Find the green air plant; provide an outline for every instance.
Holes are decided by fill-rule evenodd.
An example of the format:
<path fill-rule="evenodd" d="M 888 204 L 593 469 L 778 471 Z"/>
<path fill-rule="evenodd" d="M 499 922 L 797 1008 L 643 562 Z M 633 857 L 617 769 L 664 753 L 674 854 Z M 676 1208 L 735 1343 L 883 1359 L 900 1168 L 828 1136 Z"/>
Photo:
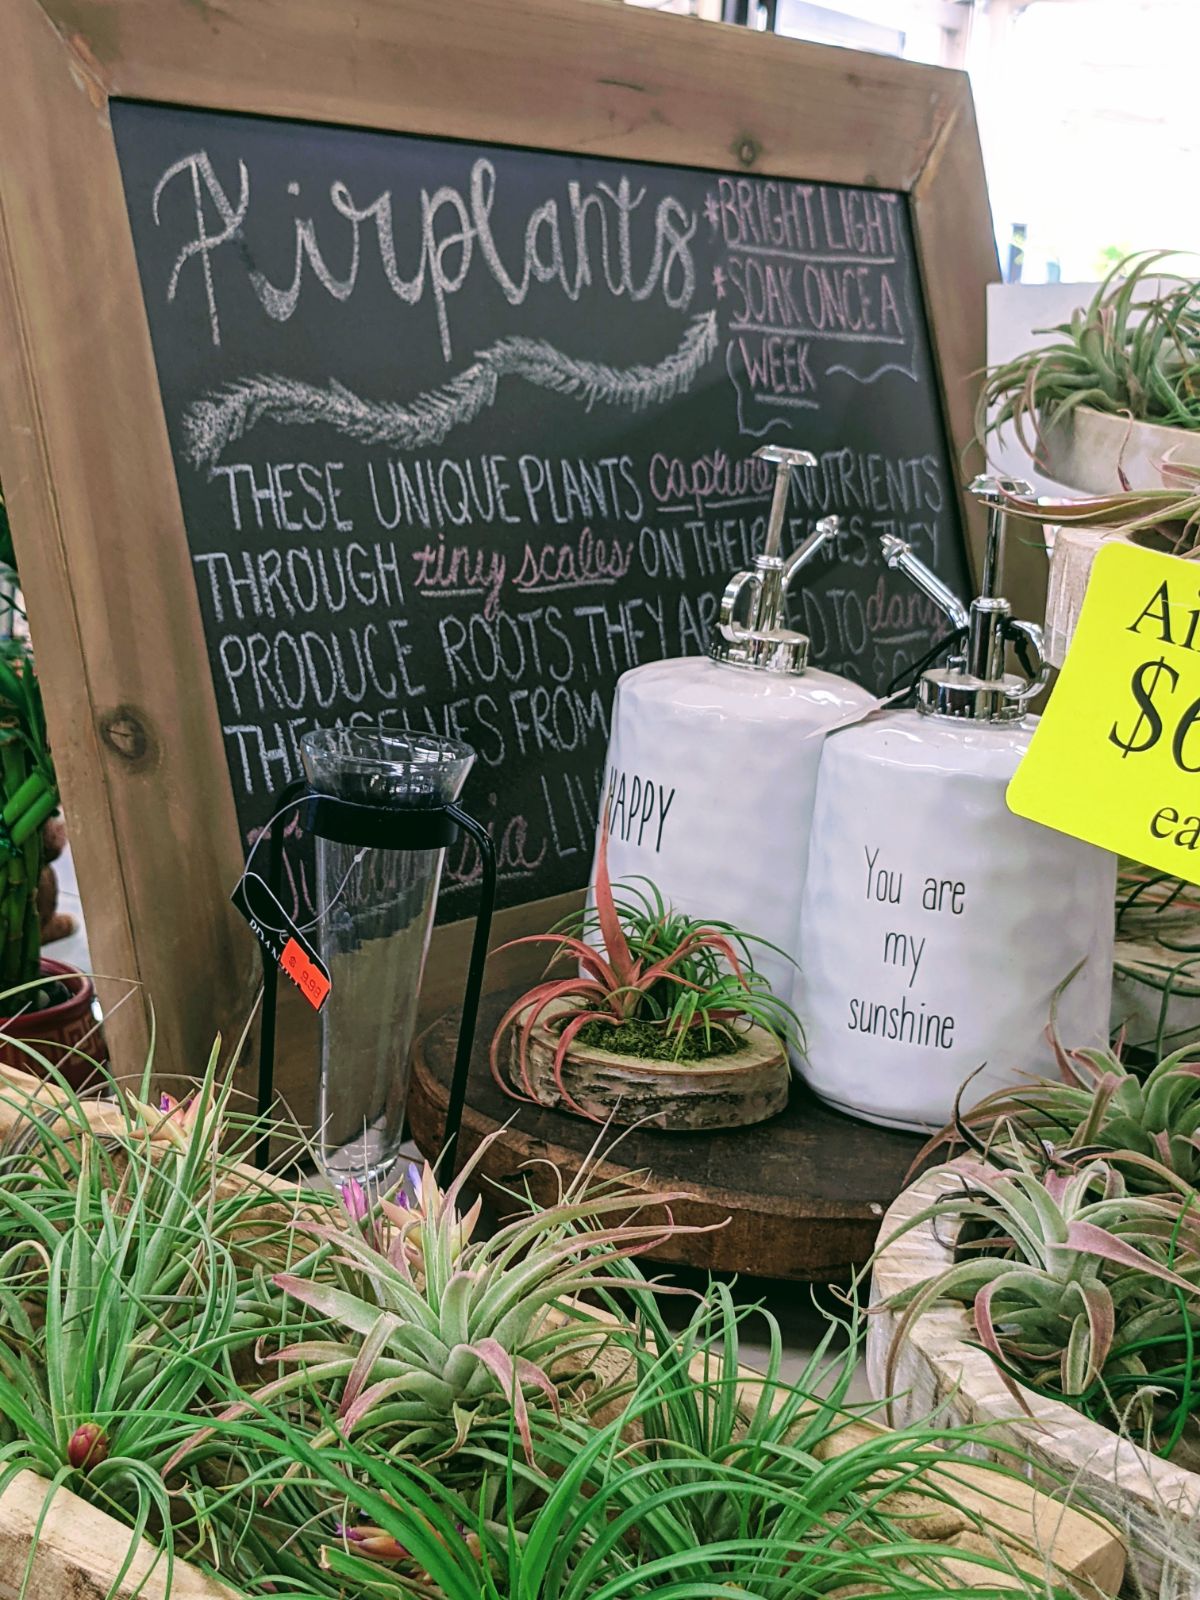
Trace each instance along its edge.
<path fill-rule="evenodd" d="M 11 636 L 0 643 L 0 991 L 36 982 L 40 969 L 40 923 L 36 896 L 43 861 L 42 827 L 58 806 L 58 791 L 47 736 L 40 689 L 27 643 Z M 0 491 L 0 579 L 15 591 L 16 577 L 12 562 L 12 544 L 3 497 Z"/>
<path fill-rule="evenodd" d="M 1109 1050 L 1066 1051 L 1054 1042 L 1062 1081 L 1037 1080 L 990 1094 L 932 1139 L 917 1158 L 918 1163 L 944 1145 L 962 1141 L 995 1166 L 1011 1166 L 1027 1160 L 1048 1162 L 1066 1171 L 1093 1156 L 1120 1170 L 1130 1191 L 1149 1195 L 1173 1192 L 1186 1197 L 1200 1187 L 1200 1049 L 1188 1045 L 1164 1058 L 1144 1074 L 1130 1070 Z"/>
<path fill-rule="evenodd" d="M 638 1034 L 638 1053 L 678 1061 L 726 1051 L 750 1023 L 780 1039 L 802 1044 L 801 1024 L 790 1006 L 751 965 L 749 943 L 765 943 L 717 921 L 691 919 L 669 907 L 653 884 L 625 891 L 628 897 L 618 903 L 607 873 L 607 834 L 603 831 L 597 858 L 593 905 L 546 934 L 528 936 L 510 943 L 550 945 L 552 954 L 546 978 L 504 1012 L 493 1037 L 489 1056 L 493 1078 L 506 1093 L 512 1093 L 500 1067 L 501 1051 L 511 1030 L 517 1029 L 516 1063 L 527 1098 L 535 1101 L 526 1058 L 534 1028 L 544 1019 L 559 1034 L 553 1065 L 556 1083 L 565 1103 L 580 1111 L 563 1084 L 562 1069 L 568 1049 L 577 1037 L 620 1052 L 623 1029 Z M 550 972 L 559 962 L 574 963 L 575 974 L 552 977 Z M 648 1052 L 643 1042 L 648 1031 L 658 1046 Z"/>
<path fill-rule="evenodd" d="M 940 1299 L 968 1302 L 976 1334 L 1017 1398 L 1020 1385 L 1062 1399 L 1109 1425 L 1138 1428 L 1146 1441 L 1168 1455 L 1181 1444 L 1190 1456 L 1200 1405 L 1200 1371 L 1195 1344 L 1200 1334 L 1200 1210 L 1195 1192 L 1131 1195 L 1115 1166 L 1094 1158 L 1061 1170 L 1044 1171 L 1023 1148 L 1014 1149 L 1012 1169 L 1002 1171 L 965 1157 L 944 1168 L 956 1184 L 905 1224 L 904 1232 L 934 1217 L 961 1221 L 956 1262 L 925 1283 L 907 1289 L 891 1303 L 904 1309 L 892 1350 L 889 1374 L 911 1323 Z"/>
<path fill-rule="evenodd" d="M 381 1196 L 372 1201 L 355 1181 L 341 1189 L 347 1215 L 341 1224 L 299 1224 L 319 1245 L 302 1268 L 275 1277 L 285 1296 L 326 1320 L 331 1334 L 265 1354 L 264 1359 L 289 1370 L 254 1393 L 256 1404 L 278 1404 L 299 1391 L 337 1397 L 335 1423 L 319 1437 L 328 1442 L 362 1431 L 386 1432 L 391 1450 L 425 1458 L 450 1456 L 463 1447 L 480 1419 L 511 1414 L 526 1452 L 532 1450 L 530 1413 L 537 1406 L 560 1416 L 564 1399 L 574 1397 L 582 1367 L 574 1358 L 581 1349 L 594 1353 L 596 1329 L 578 1321 L 566 1325 L 551 1312 L 565 1300 L 604 1285 L 614 1264 L 691 1229 L 672 1222 L 669 1207 L 684 1196 L 594 1184 L 589 1161 L 556 1205 L 522 1212 L 487 1238 L 475 1238 L 481 1203 L 462 1213 L 458 1197 L 492 1139 L 488 1139 L 443 1193 L 427 1165 L 412 1176 L 412 1200 L 399 1188 L 400 1204 Z"/>
<path fill-rule="evenodd" d="M 1063 421 L 1079 407 L 1183 429 L 1200 429 L 1200 281 L 1152 271 L 1175 252 L 1149 251 L 1128 256 L 1113 268 L 1086 307 L 1075 310 L 1069 322 L 1044 331 L 1060 335 L 1053 342 L 989 370 L 980 399 L 977 426 L 981 438 L 1011 421 L 1021 442 L 1036 462 L 1046 428 Z"/>
<path fill-rule="evenodd" d="M 274 1593 L 296 1600 L 318 1593 L 473 1600 L 793 1600 L 797 1595 L 903 1595 L 912 1600 L 944 1595 L 950 1571 L 958 1593 L 976 1600 L 999 1600 L 1023 1591 L 1050 1600 L 1063 1596 L 1040 1552 L 1003 1543 L 985 1505 L 1005 1506 L 1020 1462 L 1010 1454 L 977 1468 L 978 1508 L 963 1506 L 960 1451 L 978 1442 L 979 1431 L 933 1424 L 889 1432 L 859 1421 L 843 1407 L 861 1346 L 853 1334 L 842 1356 L 827 1356 L 834 1327 L 795 1383 L 780 1378 L 780 1330 L 766 1316 L 769 1370 L 756 1379 L 738 1366 L 740 1329 L 753 1310 L 735 1308 L 727 1289 L 699 1295 L 694 1315 L 678 1334 L 654 1310 L 654 1290 L 630 1264 L 621 1273 L 645 1317 L 618 1316 L 613 1340 L 625 1349 L 634 1377 L 614 1414 L 597 1421 L 541 1410 L 530 1416 L 533 1461 L 527 1458 L 511 1413 L 480 1422 L 475 1437 L 477 1476 L 469 1483 L 386 1448 L 386 1437 L 367 1434 L 320 1446 L 275 1410 L 217 1422 L 210 1439 L 241 1453 L 242 1470 L 226 1499 L 243 1504 L 242 1525 L 287 1530 L 288 1584 L 268 1576 Z M 262 1589 L 244 1567 L 233 1574 L 249 1594 Z M 295 1561 L 312 1573 L 309 1585 L 296 1585 Z M 275 1453 L 275 1473 L 249 1469 Z"/>

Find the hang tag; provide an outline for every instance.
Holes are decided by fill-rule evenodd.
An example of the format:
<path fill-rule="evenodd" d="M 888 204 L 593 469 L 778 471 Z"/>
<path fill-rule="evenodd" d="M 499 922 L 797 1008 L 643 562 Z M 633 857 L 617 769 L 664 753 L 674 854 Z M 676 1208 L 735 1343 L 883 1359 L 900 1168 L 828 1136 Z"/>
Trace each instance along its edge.
<path fill-rule="evenodd" d="M 1200 614 L 1196 604 L 1196 562 L 1134 545 L 1111 540 L 1095 556 L 1081 613 L 1055 691 L 1006 793 L 1013 812 L 1190 882 L 1200 882 L 1200 796 L 1195 791 L 1200 765 Z"/>
<path fill-rule="evenodd" d="M 232 903 L 244 917 L 261 946 L 298 988 L 315 1010 L 321 1011 L 328 998 L 332 986 L 328 969 L 312 945 L 284 909 L 263 878 L 253 872 L 246 872 L 239 880 L 231 896 Z"/>

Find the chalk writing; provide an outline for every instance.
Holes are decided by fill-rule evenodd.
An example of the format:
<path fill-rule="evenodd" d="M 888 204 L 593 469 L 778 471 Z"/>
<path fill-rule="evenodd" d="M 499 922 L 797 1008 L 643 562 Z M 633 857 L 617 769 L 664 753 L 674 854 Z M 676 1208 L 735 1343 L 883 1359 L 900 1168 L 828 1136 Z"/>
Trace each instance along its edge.
<path fill-rule="evenodd" d="M 211 676 L 243 838 L 253 839 L 281 786 L 301 774 L 300 741 L 312 728 L 391 722 L 471 744 L 478 757 L 463 797 L 496 843 L 502 904 L 552 895 L 585 882 L 604 799 L 620 832 L 653 853 L 679 822 L 672 777 L 604 769 L 616 679 L 650 661 L 707 652 L 722 589 L 763 548 L 773 472 L 750 454 L 765 433 L 812 449 L 816 464 L 797 475 L 782 542 L 789 553 L 831 512 L 842 526 L 791 594 L 791 623 L 811 635 L 813 663 L 880 688 L 940 636 L 941 614 L 881 566 L 878 534 L 894 530 L 961 591 L 966 571 L 907 215 L 898 195 L 113 102 L 113 122 L 180 489 Z M 918 994 L 932 960 L 906 908 L 883 968 Z M 467 838 L 446 854 L 441 915 L 463 915 L 480 875 L 478 852 Z M 315 874 L 289 833 L 285 905 L 308 913 Z"/>

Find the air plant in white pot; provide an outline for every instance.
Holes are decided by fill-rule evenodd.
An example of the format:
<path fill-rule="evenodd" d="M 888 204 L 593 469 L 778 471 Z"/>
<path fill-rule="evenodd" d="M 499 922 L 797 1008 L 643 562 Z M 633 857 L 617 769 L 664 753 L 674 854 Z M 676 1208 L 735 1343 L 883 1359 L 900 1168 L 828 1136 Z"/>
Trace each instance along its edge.
<path fill-rule="evenodd" d="M 1200 280 L 1161 270 L 1175 252 L 1157 250 L 1130 255 L 1117 264 L 1086 305 L 1051 331 L 1058 337 L 989 370 L 980 398 L 976 424 L 982 441 L 1010 427 L 1037 471 L 1081 497 L 1015 505 L 1045 527 L 1051 562 L 1046 624 L 1046 659 L 1060 667 L 1077 619 L 1094 557 L 1105 539 L 1137 539 L 1186 555 L 1196 546 L 1200 492 Z"/>
<path fill-rule="evenodd" d="M 1158 250 L 1131 254 L 1117 263 L 1086 305 L 1075 310 L 1069 321 L 1049 330 L 1058 337 L 989 370 L 979 401 L 978 426 L 981 438 L 1011 426 L 1035 467 L 1046 476 L 1090 497 L 1160 487 L 1163 460 L 1200 465 L 1200 279 L 1160 270 L 1177 252 Z"/>

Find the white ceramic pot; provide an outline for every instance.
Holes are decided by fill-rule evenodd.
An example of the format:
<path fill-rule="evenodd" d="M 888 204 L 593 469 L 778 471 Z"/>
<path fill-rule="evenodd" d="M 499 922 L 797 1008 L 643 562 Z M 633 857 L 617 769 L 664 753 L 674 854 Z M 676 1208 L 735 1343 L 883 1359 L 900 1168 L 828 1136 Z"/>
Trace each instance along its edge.
<path fill-rule="evenodd" d="M 1111 854 L 1014 815 L 1006 808 L 1005 789 L 1033 734 L 1035 716 L 1016 722 L 967 722 L 899 710 L 882 713 L 827 740 L 819 780 L 800 933 L 801 957 L 794 1002 L 809 1031 L 804 1076 L 822 1098 L 855 1116 L 901 1128 L 936 1129 L 948 1122 L 965 1079 L 964 1107 L 999 1088 L 1055 1070 L 1047 1032 L 1056 989 L 1083 962 L 1058 1002 L 1059 1036 L 1071 1047 L 1106 1044 L 1111 992 L 1116 861 Z"/>
<path fill-rule="evenodd" d="M 1127 488 L 1138 490 L 1164 487 L 1161 465 L 1165 459 L 1200 467 L 1200 433 L 1122 417 L 1080 407 L 1062 421 L 1044 428 L 1045 475 L 1080 493 L 1092 495 L 1116 494 Z"/>
<path fill-rule="evenodd" d="M 721 919 L 780 948 L 786 956 L 751 947 L 756 966 L 786 998 L 791 992 L 798 949 L 799 910 L 808 857 L 809 833 L 822 744 L 828 731 L 876 705 L 871 693 L 838 676 L 812 669 L 796 675 L 754 672 L 696 657 L 646 664 L 623 675 L 617 689 L 602 801 L 609 815 L 608 865 L 612 881 L 649 878 L 676 908 L 691 915 Z"/>
<path fill-rule="evenodd" d="M 951 1168 L 925 1175 L 893 1203 L 884 1220 L 873 1271 L 867 1345 L 867 1371 L 873 1394 L 894 1396 L 882 1420 L 893 1426 L 909 1425 L 937 1413 L 953 1424 L 987 1425 L 993 1444 L 982 1433 L 974 1447 L 998 1456 L 1003 1448 L 1016 1449 L 1045 1473 L 1046 1485 L 1104 1513 L 1128 1539 L 1130 1566 L 1143 1585 L 1138 1595 L 1159 1595 L 1163 1533 L 1169 1528 L 1178 1547 L 1194 1549 L 1200 1522 L 1200 1475 L 1158 1458 L 1086 1418 L 1067 1405 L 1022 1389 L 1020 1401 L 1007 1389 L 989 1355 L 980 1347 L 965 1306 L 951 1302 L 940 1303 L 914 1322 L 902 1342 L 896 1343 L 902 1312 L 883 1303 L 942 1272 L 953 1263 L 958 1229 L 953 1219 L 926 1220 L 895 1238 L 901 1228 L 933 1201 L 941 1189 L 956 1185 Z M 1200 1580 L 1166 1590 L 1177 1600 L 1200 1600 Z"/>

